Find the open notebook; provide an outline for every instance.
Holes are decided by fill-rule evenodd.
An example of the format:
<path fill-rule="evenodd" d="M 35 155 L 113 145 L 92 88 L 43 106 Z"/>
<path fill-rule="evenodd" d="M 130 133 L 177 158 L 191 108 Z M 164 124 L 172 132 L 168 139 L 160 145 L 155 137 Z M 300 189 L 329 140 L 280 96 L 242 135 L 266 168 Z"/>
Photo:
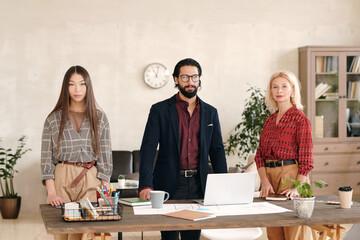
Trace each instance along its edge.
<path fill-rule="evenodd" d="M 198 203 L 205 205 L 214 205 L 237 204 L 245 204 L 253 202 L 255 182 L 256 180 L 256 173 L 225 173 L 223 174 L 208 174 L 205 192 L 204 200 Z"/>

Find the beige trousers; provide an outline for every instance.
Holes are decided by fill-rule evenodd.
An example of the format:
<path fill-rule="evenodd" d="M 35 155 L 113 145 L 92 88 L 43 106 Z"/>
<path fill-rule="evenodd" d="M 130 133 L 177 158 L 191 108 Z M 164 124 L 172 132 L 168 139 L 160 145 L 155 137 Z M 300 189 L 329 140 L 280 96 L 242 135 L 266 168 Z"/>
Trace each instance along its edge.
<path fill-rule="evenodd" d="M 296 179 L 298 172 L 298 164 L 290 164 L 292 165 L 281 166 L 273 168 L 266 168 L 267 176 L 276 194 L 280 194 L 283 191 L 290 188 L 294 182 L 289 181 L 283 188 L 281 188 L 286 179 L 290 177 Z M 267 227 L 267 235 L 269 240 L 290 240 L 292 232 L 296 227 Z M 298 239 L 299 240 L 305 239 L 305 236 L 301 233 Z M 268 160 L 265 162 L 278 161 L 276 160 Z"/>
<path fill-rule="evenodd" d="M 71 202 L 80 201 L 81 199 L 88 198 L 92 202 L 97 202 L 96 193 L 97 187 L 101 187 L 101 181 L 97 177 L 97 171 L 96 167 L 92 167 L 86 174 L 83 179 L 79 182 L 77 186 L 73 188 L 70 187 L 72 183 L 81 172 L 83 169 L 83 167 L 70 165 L 66 164 L 57 164 L 55 170 L 55 187 L 57 195 L 61 197 L 66 202 Z M 54 236 L 55 240 L 74 240 L 81 239 L 82 234 L 55 234 Z"/>

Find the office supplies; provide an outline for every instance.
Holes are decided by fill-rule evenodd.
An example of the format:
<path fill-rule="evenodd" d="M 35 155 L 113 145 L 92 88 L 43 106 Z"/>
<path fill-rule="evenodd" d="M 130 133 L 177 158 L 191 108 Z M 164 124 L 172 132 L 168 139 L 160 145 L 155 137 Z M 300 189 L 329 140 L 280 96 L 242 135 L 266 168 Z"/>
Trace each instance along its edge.
<path fill-rule="evenodd" d="M 110 197 L 112 195 L 109 195 L 109 193 L 106 185 L 105 184 L 105 189 L 106 193 L 105 196 Z"/>
<path fill-rule="evenodd" d="M 120 198 L 118 199 L 119 203 L 130 206 L 140 206 L 151 205 L 151 201 L 146 200 L 139 198 Z"/>
<path fill-rule="evenodd" d="M 106 197 L 99 187 L 97 189 L 100 195 L 104 200 L 107 205 L 110 206 L 111 206 L 111 205 L 106 198 Z"/>
<path fill-rule="evenodd" d="M 119 194 L 117 191 L 115 194 L 114 207 L 113 206 L 114 210 L 113 212 L 114 212 L 115 215 L 117 211 L 118 200 Z"/>
<path fill-rule="evenodd" d="M 80 204 L 86 211 L 91 218 L 95 219 L 99 217 L 99 215 L 94 207 L 91 203 L 87 197 L 86 199 L 84 199 L 80 200 Z"/>
<path fill-rule="evenodd" d="M 80 219 L 81 217 L 80 207 L 78 203 L 74 202 L 68 202 L 70 203 L 65 203 L 64 206 L 65 211 L 64 212 L 64 217 L 66 217 L 70 219 Z"/>
<path fill-rule="evenodd" d="M 204 200 L 199 202 L 200 204 L 207 205 L 214 205 L 237 204 L 245 204 L 253 202 L 254 192 L 256 177 L 256 173 L 227 173 L 223 174 L 208 174 L 207 179 Z"/>
<path fill-rule="evenodd" d="M 284 201 L 288 200 L 288 197 L 284 195 L 276 194 L 271 194 L 267 196 L 266 199 L 268 201 Z"/>
<path fill-rule="evenodd" d="M 215 218 L 216 216 L 216 215 L 212 213 L 202 212 L 185 209 L 183 210 L 177 211 L 164 214 L 163 215 L 171 217 L 179 218 L 193 221 L 204 220 L 204 219 Z"/>
<path fill-rule="evenodd" d="M 336 201 L 327 201 L 319 200 L 315 200 L 315 202 L 324 203 L 328 204 L 329 205 L 340 205 L 340 202 Z"/>

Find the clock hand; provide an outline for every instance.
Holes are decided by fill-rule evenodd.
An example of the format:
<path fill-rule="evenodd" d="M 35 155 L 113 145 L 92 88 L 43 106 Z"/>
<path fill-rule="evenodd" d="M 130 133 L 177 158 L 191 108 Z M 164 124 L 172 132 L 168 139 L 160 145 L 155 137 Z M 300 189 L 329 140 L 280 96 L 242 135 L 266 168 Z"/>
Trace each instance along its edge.
<path fill-rule="evenodd" d="M 160 66 L 158 66 L 156 76 L 157 77 L 159 70 Z"/>
<path fill-rule="evenodd" d="M 152 68 L 153 73 L 154 72 L 156 79 L 157 77 L 157 71 L 156 73 L 153 66 Z"/>

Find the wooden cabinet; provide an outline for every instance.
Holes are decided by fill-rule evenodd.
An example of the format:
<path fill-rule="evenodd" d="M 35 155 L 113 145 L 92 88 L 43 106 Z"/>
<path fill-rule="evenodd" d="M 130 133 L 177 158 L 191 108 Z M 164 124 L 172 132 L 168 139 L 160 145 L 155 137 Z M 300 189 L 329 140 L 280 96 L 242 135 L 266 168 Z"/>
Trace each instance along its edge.
<path fill-rule="evenodd" d="M 302 87 L 301 92 L 304 105 L 304 111 L 312 123 L 314 146 L 314 167 L 310 176 L 312 180 L 317 180 L 321 179 L 327 182 L 329 186 L 325 189 L 314 189 L 316 195 L 338 194 L 337 190 L 339 186 L 353 186 L 355 197 L 360 197 L 360 47 L 330 47 L 309 46 L 299 48 L 299 79 Z"/>

